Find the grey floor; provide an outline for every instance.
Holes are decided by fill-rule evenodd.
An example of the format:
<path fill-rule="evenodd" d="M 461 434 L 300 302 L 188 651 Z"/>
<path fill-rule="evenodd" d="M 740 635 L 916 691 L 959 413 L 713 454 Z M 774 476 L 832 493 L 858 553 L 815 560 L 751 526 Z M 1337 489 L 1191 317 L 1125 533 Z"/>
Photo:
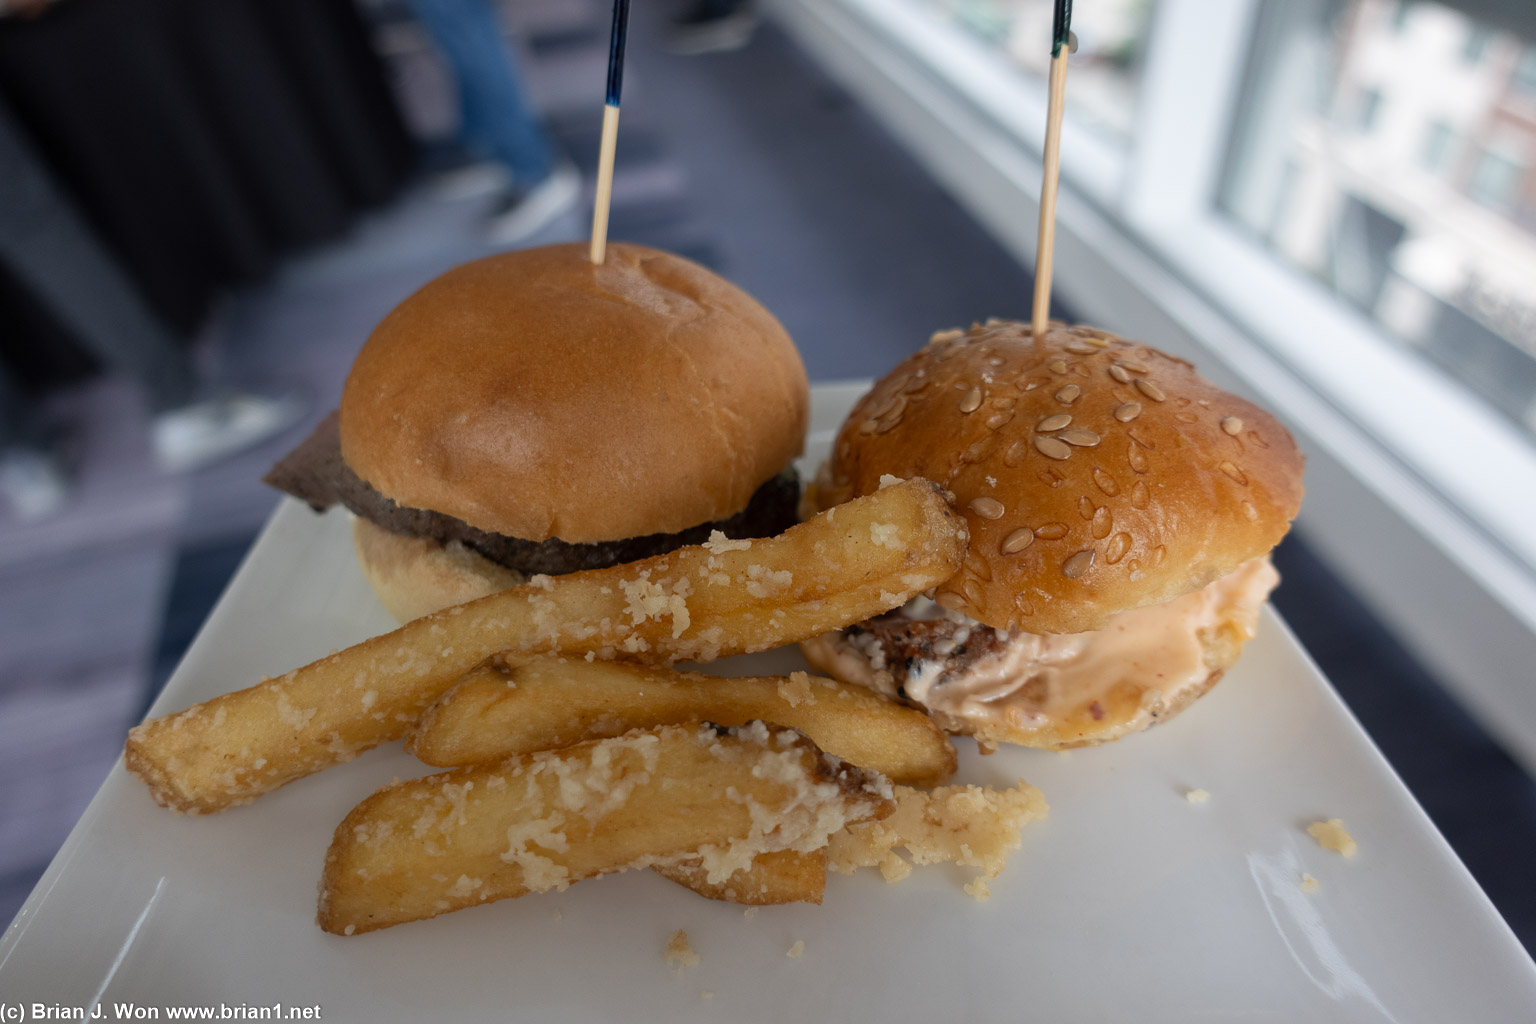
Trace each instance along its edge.
<path fill-rule="evenodd" d="M 124 735 L 167 676 L 278 498 L 258 478 L 307 426 L 335 405 L 350 360 L 374 323 L 411 290 L 453 264 L 487 253 L 477 236 L 489 199 L 444 199 L 439 180 L 425 174 L 388 207 L 361 219 L 346 239 L 292 259 L 269 283 L 229 298 L 200 345 L 218 380 L 235 386 L 299 391 L 311 402 L 308 421 L 285 437 L 189 478 L 160 477 L 152 470 L 137 396 L 123 382 L 99 381 L 58 398 L 57 411 L 81 428 L 81 485 L 76 504 L 53 522 L 24 527 L 0 520 L 0 923 L 12 917 L 118 754 Z M 770 26 L 740 53 L 696 58 L 669 57 L 658 42 L 663 4 L 634 8 L 611 236 L 672 249 L 711 265 L 758 296 L 797 338 L 814 380 L 878 375 L 924 340 L 929 330 L 994 315 L 1027 316 L 1031 279 L 889 137 Z M 1287 581 L 1276 602 L 1528 946 L 1536 943 L 1536 901 L 1522 867 L 1536 851 L 1536 789 L 1296 539 L 1277 555 Z M 506 9 L 526 42 L 527 76 L 561 144 L 590 179 L 595 156 L 606 42 L 606 5 L 585 0 L 522 0 Z M 381 35 L 405 106 L 420 135 L 431 139 L 451 130 L 453 101 L 440 68 L 409 25 L 397 24 Z M 540 242 L 584 236 L 585 214 L 557 223 Z"/>

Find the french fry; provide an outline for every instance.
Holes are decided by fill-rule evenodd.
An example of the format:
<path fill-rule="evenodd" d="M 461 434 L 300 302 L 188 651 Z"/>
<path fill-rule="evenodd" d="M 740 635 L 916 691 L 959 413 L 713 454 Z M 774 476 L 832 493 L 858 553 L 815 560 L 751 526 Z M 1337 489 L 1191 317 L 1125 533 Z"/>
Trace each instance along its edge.
<path fill-rule="evenodd" d="M 318 911 L 318 923 L 328 932 L 351 935 L 527 893 L 561 889 L 582 879 L 629 869 L 697 862 L 706 885 L 721 885 L 757 857 L 779 851 L 807 853 L 824 848 L 833 831 L 890 812 L 889 780 L 829 758 L 797 731 L 754 723 L 747 727 L 669 726 L 396 784 L 363 801 L 340 823 L 326 857 Z"/>
<path fill-rule="evenodd" d="M 824 750 L 860 766 L 878 771 L 900 784 L 929 787 L 943 783 L 956 769 L 956 753 L 944 731 L 926 714 L 858 686 L 798 673 L 788 677 L 722 678 L 616 662 L 593 662 L 545 657 L 506 666 L 493 662 L 477 667 L 422 714 L 407 745 L 425 763 L 436 766 L 469 765 L 621 734 L 635 728 L 703 721 L 729 726 L 759 720 L 800 729 Z"/>
<path fill-rule="evenodd" d="M 826 856 L 822 849 L 807 853 L 782 850 L 755 857 L 750 866 L 739 871 L 723 882 L 711 884 L 708 880 L 708 872 L 696 861 L 653 867 L 657 873 L 705 898 L 748 906 L 781 905 L 798 901 L 821 905 L 826 881 Z"/>
<path fill-rule="evenodd" d="M 806 639 L 888 610 L 953 575 L 965 553 L 965 524 L 928 481 L 911 480 L 829 510 L 773 538 L 737 542 L 720 538 L 633 563 L 557 577 L 536 577 L 526 585 L 435 613 L 278 677 L 143 724 L 129 732 L 125 765 L 145 781 L 158 804 L 191 813 L 213 812 L 244 802 L 405 734 L 422 710 L 465 673 L 494 654 L 595 653 L 604 658 L 626 655 L 660 663 L 686 659 L 705 661 Z"/>

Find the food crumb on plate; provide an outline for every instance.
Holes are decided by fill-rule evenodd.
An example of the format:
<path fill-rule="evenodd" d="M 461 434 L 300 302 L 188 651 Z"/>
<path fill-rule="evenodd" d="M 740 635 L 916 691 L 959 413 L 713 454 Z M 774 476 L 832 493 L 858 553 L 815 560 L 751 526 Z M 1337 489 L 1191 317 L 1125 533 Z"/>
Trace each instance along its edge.
<path fill-rule="evenodd" d="M 743 912 L 743 917 L 746 919 L 751 919 L 756 917 L 760 911 L 760 907 L 754 906 L 746 908 Z"/>
<path fill-rule="evenodd" d="M 1354 857 L 1358 852 L 1358 844 L 1346 829 L 1341 819 L 1335 818 L 1324 821 L 1317 821 L 1307 827 L 1308 834 L 1324 848 L 1338 853 L 1347 858 Z"/>
<path fill-rule="evenodd" d="M 1318 891 L 1319 887 L 1319 883 L 1317 879 L 1309 873 L 1303 873 L 1300 882 L 1300 888 L 1303 893 L 1312 893 Z"/>
<path fill-rule="evenodd" d="M 670 965 L 675 966 L 678 971 L 697 966 L 700 961 L 699 955 L 694 951 L 689 942 L 686 931 L 679 929 L 670 937 L 665 950 L 665 962 Z"/>
<path fill-rule="evenodd" d="M 796 940 L 786 953 L 786 957 L 793 959 L 798 959 L 802 957 L 804 952 L 805 944 L 803 940 Z"/>
<path fill-rule="evenodd" d="M 1187 788 L 1184 793 L 1185 798 L 1189 803 L 1196 804 L 1201 804 L 1209 801 L 1211 794 L 1206 789 L 1198 788 Z"/>

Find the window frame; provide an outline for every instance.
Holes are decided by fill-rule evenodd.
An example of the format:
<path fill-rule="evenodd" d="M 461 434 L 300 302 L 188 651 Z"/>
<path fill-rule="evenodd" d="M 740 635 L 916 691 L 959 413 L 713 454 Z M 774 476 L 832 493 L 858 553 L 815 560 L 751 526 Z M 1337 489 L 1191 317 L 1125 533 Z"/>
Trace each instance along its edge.
<path fill-rule="evenodd" d="M 1516 497 L 1536 494 L 1536 445 L 1476 396 L 1269 252 L 1215 206 L 1265 0 L 1158 0 L 1142 65 L 1136 132 L 1129 151 L 1104 146 L 1069 121 L 1064 125 L 1055 278 L 1061 296 L 1087 319 L 1195 359 L 1215 381 L 1256 398 L 1288 422 L 1309 454 L 1308 497 L 1300 522 L 1310 541 L 1515 755 L 1536 769 L 1536 690 L 1526 666 L 1536 663 L 1536 526 Z M 978 43 L 907 0 L 770 0 L 768 10 L 1027 266 L 1033 263 L 1046 85 L 1023 75 L 1003 76 Z M 1202 40 L 1200 60 L 1186 53 L 1189 39 Z"/>

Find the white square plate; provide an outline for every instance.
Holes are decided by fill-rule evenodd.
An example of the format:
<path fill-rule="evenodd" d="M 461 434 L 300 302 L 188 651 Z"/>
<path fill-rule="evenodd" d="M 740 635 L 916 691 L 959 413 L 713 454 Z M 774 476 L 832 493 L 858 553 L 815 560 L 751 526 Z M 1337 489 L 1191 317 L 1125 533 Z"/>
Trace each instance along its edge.
<path fill-rule="evenodd" d="M 324 1020 L 731 1021 L 1169 1021 L 1508 1021 L 1536 1019 L 1536 967 L 1278 617 L 1270 610 L 1243 660 L 1210 696 L 1172 723 L 1107 747 L 1061 755 L 1013 748 L 983 759 L 963 740 L 960 781 L 1009 785 L 1020 776 L 1041 787 L 1052 808 L 1049 820 L 1034 825 L 985 904 L 960 891 L 968 873 L 935 867 L 888 886 L 873 872 L 831 877 L 823 907 L 766 908 L 756 915 L 698 898 L 650 873 L 629 873 L 345 940 L 314 926 L 316 882 L 335 824 L 377 785 L 427 771 L 394 745 L 213 818 L 181 818 L 158 808 L 118 764 L 0 944 L 0 1002 L 70 1006 L 148 1005 L 320 1006 Z M 290 500 L 275 514 L 152 711 L 156 716 L 239 687 L 392 627 L 355 567 L 343 514 L 317 516 Z M 813 465 L 863 385 L 816 387 L 808 465 Z M 1352 861 L 1319 848 L 1303 829 L 1322 817 L 1342 817 L 1361 844 Z M 686 929 L 702 963 L 680 974 L 663 963 L 663 947 L 675 929 Z M 801 665 L 795 652 L 779 651 L 723 663 L 723 672 L 776 671 Z M 1209 789 L 1208 804 L 1186 802 L 1186 787 Z M 1320 880 L 1316 893 L 1300 890 L 1303 872 Z M 799 939 L 805 956 L 785 957 Z"/>

